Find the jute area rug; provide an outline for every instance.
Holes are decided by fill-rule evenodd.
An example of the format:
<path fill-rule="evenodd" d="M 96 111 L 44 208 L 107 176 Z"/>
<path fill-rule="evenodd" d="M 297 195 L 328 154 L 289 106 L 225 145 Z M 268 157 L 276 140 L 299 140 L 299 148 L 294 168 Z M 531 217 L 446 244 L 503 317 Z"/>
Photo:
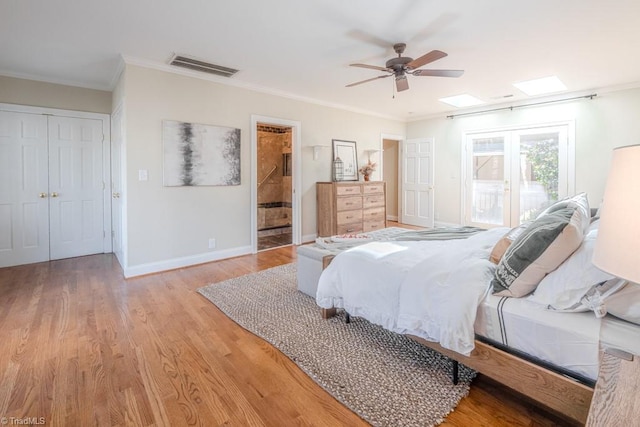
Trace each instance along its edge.
<path fill-rule="evenodd" d="M 241 326 L 269 342 L 285 354 L 317 383 L 354 412 L 374 426 L 426 426 L 440 424 L 467 393 L 475 372 L 460 364 L 460 381 L 454 386 L 450 378 L 451 366 L 450 360 L 404 336 L 390 332 L 361 318 L 352 318 L 350 323 L 345 323 L 343 314 L 328 320 L 323 320 L 314 299 L 298 291 L 296 283 L 296 264 L 289 264 L 217 283 L 197 290 Z"/>

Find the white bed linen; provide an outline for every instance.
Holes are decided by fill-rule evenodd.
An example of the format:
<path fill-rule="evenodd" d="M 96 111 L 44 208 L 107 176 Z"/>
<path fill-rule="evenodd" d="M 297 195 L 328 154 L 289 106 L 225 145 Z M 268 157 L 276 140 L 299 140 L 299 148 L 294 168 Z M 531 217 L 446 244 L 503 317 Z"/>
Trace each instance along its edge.
<path fill-rule="evenodd" d="M 629 322 L 609 314 L 602 319 L 601 340 L 604 347 L 609 347 L 629 352 L 635 355 L 640 355 L 640 325 Z"/>
<path fill-rule="evenodd" d="M 343 308 L 352 315 L 359 316 L 395 332 L 412 334 L 431 341 L 439 342 L 443 347 L 468 355 L 474 348 L 474 324 L 477 307 L 489 290 L 489 283 L 495 267 L 488 259 L 493 246 L 509 229 L 495 228 L 461 240 L 396 242 L 372 242 L 340 253 L 323 272 L 319 280 L 316 301 L 319 306 L 325 308 Z"/>
<path fill-rule="evenodd" d="M 601 319 L 596 318 L 593 312 L 570 313 L 553 311 L 522 298 L 511 298 L 488 295 L 479 306 L 474 328 L 477 334 L 555 365 L 593 380 L 597 379 L 598 369 L 598 357 Z"/>

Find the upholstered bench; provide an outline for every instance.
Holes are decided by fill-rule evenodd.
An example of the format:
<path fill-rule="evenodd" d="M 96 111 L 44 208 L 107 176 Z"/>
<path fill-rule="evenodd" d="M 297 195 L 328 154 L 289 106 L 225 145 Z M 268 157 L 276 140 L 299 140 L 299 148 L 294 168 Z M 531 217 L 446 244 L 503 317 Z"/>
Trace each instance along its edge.
<path fill-rule="evenodd" d="M 402 232 L 407 232 L 407 229 L 396 227 L 387 228 L 365 233 L 360 233 L 359 236 L 367 236 L 367 239 L 348 241 L 344 241 L 323 247 L 315 243 L 298 246 L 297 251 L 297 273 L 298 289 L 302 292 L 314 298 L 316 297 L 317 287 L 318 281 L 323 270 L 329 263 L 334 256 L 347 249 L 374 240 L 386 240 L 395 236 Z"/>
<path fill-rule="evenodd" d="M 323 270 L 334 256 L 341 251 L 325 249 L 316 244 L 301 245 L 297 249 L 297 275 L 298 289 L 302 292 L 314 298 L 316 297 L 317 287 L 318 281 Z"/>

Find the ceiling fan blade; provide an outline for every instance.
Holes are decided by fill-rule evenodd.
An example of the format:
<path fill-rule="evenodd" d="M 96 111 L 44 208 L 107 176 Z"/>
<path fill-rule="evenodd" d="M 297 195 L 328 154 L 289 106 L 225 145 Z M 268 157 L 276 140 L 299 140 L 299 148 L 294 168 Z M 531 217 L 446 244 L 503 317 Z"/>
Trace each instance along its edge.
<path fill-rule="evenodd" d="M 434 50 L 406 64 L 407 67 L 411 69 L 416 69 L 423 66 L 427 64 L 443 58 L 447 56 L 446 53 L 438 50 Z"/>
<path fill-rule="evenodd" d="M 382 78 L 390 77 L 392 75 L 390 74 L 388 75 L 382 75 L 372 78 L 357 82 L 346 85 L 345 87 L 351 87 L 355 86 L 368 82 Z"/>
<path fill-rule="evenodd" d="M 402 75 L 400 76 L 396 76 L 396 88 L 398 92 L 400 92 L 409 89 L 408 81 L 406 75 Z"/>
<path fill-rule="evenodd" d="M 372 65 L 355 63 L 356 64 L 350 64 L 350 66 L 364 68 L 377 70 L 381 71 L 390 72 L 390 70 L 384 67 L 376 66 Z"/>
<path fill-rule="evenodd" d="M 464 70 L 431 70 L 425 69 L 427 70 L 415 70 L 412 74 L 415 76 L 425 76 L 446 77 L 459 77 L 464 74 Z"/>
<path fill-rule="evenodd" d="M 374 35 L 368 33 L 362 30 L 354 29 L 347 32 L 346 35 L 356 40 L 365 42 L 388 50 L 392 43 L 386 40 L 380 38 Z"/>

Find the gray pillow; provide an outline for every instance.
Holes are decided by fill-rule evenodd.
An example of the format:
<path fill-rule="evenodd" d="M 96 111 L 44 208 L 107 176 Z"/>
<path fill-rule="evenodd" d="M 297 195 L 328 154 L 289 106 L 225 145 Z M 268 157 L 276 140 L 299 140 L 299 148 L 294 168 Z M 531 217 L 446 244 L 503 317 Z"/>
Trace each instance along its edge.
<path fill-rule="evenodd" d="M 533 291 L 546 274 L 554 270 L 572 254 L 580 245 L 590 221 L 589 209 L 586 194 L 582 193 L 582 197 L 576 196 L 577 200 L 565 200 L 549 208 L 525 229 L 508 248 L 497 266 L 492 284 L 494 294 L 499 296 L 520 297 L 527 295 Z"/>

